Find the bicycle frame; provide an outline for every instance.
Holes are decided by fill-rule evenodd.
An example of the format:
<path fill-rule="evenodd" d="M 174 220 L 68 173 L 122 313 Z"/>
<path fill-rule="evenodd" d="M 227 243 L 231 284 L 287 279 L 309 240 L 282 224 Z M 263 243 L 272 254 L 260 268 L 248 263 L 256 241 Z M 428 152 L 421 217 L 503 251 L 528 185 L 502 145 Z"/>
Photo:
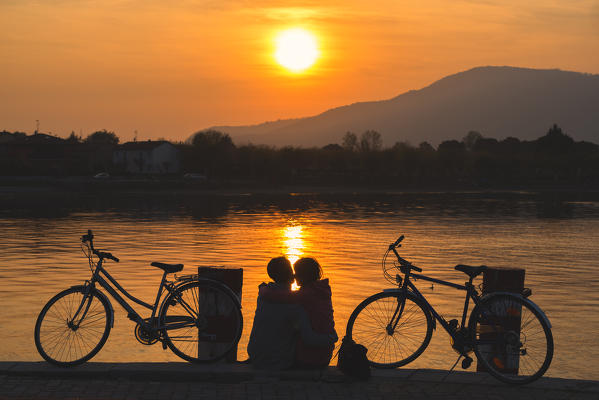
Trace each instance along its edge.
<path fill-rule="evenodd" d="M 404 285 L 402 288 L 393 290 L 405 291 L 409 289 L 409 290 L 421 300 L 422 300 L 428 310 L 437 322 L 438 321 L 441 325 L 454 340 L 456 340 L 455 333 L 456 332 L 449 324 L 435 309 L 428 301 L 409 278 L 410 276 L 415 279 L 419 279 L 435 283 L 454 288 L 458 290 L 462 290 L 467 292 L 465 298 L 461 324 L 461 326 L 465 326 L 470 298 L 477 305 L 480 301 L 480 297 L 471 281 L 465 283 L 465 285 L 461 285 L 446 281 L 441 280 L 423 275 L 414 273 L 408 275 L 404 280 Z M 396 325 L 402 313 L 397 314 L 397 321 L 393 324 Z"/>
<path fill-rule="evenodd" d="M 174 323 L 170 322 L 167 327 L 154 323 L 158 317 L 156 314 L 160 300 L 165 289 L 170 293 L 176 292 L 176 286 L 166 280 L 166 271 L 163 275 L 158 289 L 154 305 L 151 305 L 137 298 L 126 291 L 108 272 L 103 266 L 103 260 L 99 259 L 91 279 L 88 285 L 94 290 L 96 282 L 113 297 L 128 313 L 128 318 L 141 325 L 148 331 L 158 331 L 164 329 L 171 329 L 189 326 L 189 322 Z M 111 285 L 113 285 L 130 300 L 152 311 L 150 318 L 146 319 L 142 318 L 135 310 Z M 188 304 L 179 296 L 177 299 L 181 304 L 193 318 L 199 317 Z M 86 300 L 85 296 L 81 305 L 73 318 L 74 321 Z M 86 309 L 80 319 L 80 321 L 84 319 L 87 309 Z M 107 279 L 102 276 L 103 274 Z"/>
<path fill-rule="evenodd" d="M 420 299 L 433 317 L 433 330 L 437 327 L 435 321 L 439 321 L 441 325 L 456 343 L 459 340 L 456 334 L 457 330 L 452 328 L 449 323 L 441 316 L 418 289 L 410 279 L 411 278 L 427 281 L 460 290 L 466 291 L 461 326 L 465 327 L 470 298 L 478 306 L 481 298 L 472 283 L 474 278 L 470 278 L 463 286 L 452 282 L 445 281 L 424 275 L 411 272 L 411 264 L 402 258 L 393 247 L 393 252 L 402 266 L 402 270 L 404 277 L 401 287 L 397 289 L 390 289 L 385 291 L 399 291 L 403 293 L 409 291 Z M 404 303 L 398 305 L 395 311 L 388 327 L 388 332 L 395 330 L 403 312 Z"/>

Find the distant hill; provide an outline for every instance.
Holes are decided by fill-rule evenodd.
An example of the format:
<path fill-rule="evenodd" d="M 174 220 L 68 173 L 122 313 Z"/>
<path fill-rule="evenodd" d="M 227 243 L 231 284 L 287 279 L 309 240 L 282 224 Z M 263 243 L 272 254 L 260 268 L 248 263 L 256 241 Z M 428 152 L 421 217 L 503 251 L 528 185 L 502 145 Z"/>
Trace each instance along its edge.
<path fill-rule="evenodd" d="M 599 142 L 599 75 L 556 70 L 543 70 L 508 67 L 490 67 L 476 68 L 448 76 L 422 89 L 410 91 L 388 100 L 357 103 L 332 109 L 311 117 L 275 121 L 251 126 L 216 126 L 211 128 L 230 134 L 236 143 L 248 143 L 279 145 L 322 146 L 331 143 L 339 143 L 345 132 L 349 130 L 358 134 L 372 128 L 382 134 L 384 145 L 389 146 L 398 141 L 407 141 L 415 145 L 425 140 L 435 145 L 446 139 L 462 139 L 470 129 L 478 131 L 484 136 L 500 139 L 511 136 L 524 140 L 532 140 L 544 135 L 553 123 L 558 123 L 573 139 Z"/>

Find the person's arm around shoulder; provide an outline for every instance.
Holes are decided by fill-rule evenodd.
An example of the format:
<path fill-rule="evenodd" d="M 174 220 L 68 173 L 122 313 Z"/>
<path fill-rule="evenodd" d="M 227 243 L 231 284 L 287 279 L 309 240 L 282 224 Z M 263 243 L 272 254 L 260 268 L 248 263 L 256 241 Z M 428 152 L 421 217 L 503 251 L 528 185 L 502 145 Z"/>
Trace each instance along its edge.
<path fill-rule="evenodd" d="M 259 288 L 259 298 L 263 300 L 268 302 L 281 303 L 287 303 L 294 304 L 299 301 L 299 291 L 282 290 L 278 288 L 274 287 L 270 285 L 261 285 Z"/>

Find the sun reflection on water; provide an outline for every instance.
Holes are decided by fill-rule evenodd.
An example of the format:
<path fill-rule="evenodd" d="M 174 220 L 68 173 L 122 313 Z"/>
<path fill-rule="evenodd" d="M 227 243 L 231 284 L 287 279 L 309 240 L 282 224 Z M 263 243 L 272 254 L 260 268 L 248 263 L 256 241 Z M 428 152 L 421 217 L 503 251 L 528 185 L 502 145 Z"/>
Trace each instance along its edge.
<path fill-rule="evenodd" d="M 303 229 L 301 225 L 295 225 L 291 226 L 288 226 L 283 229 L 283 243 L 285 246 L 285 254 L 286 256 L 292 264 L 299 259 L 303 252 L 304 245 L 302 233 Z"/>
<path fill-rule="evenodd" d="M 282 229 L 282 241 L 284 248 L 284 254 L 289 260 L 293 264 L 303 255 L 304 243 L 303 227 L 301 225 L 297 225 L 293 224 L 286 227 Z M 292 285 L 292 290 L 297 290 L 298 287 L 295 281 Z"/>

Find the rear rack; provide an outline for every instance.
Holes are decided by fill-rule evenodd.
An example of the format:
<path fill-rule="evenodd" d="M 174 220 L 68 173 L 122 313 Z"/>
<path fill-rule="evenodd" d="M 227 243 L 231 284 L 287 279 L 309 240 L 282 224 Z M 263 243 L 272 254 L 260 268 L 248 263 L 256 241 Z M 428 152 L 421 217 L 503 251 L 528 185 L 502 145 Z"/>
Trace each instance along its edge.
<path fill-rule="evenodd" d="M 188 275 L 183 275 L 179 276 L 175 275 L 175 280 L 177 281 L 181 281 L 185 282 L 190 281 L 196 281 L 200 278 L 198 278 L 198 274 L 186 274 Z"/>

